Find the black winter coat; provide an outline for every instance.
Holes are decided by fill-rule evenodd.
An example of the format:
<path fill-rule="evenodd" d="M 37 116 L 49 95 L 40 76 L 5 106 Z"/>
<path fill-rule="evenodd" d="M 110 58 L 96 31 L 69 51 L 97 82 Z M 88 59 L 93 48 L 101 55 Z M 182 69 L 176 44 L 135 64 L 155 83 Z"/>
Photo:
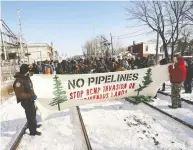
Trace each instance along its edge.
<path fill-rule="evenodd" d="M 187 72 L 186 79 L 188 80 L 192 80 L 193 78 L 193 65 L 189 65 L 188 67 L 187 65 Z"/>

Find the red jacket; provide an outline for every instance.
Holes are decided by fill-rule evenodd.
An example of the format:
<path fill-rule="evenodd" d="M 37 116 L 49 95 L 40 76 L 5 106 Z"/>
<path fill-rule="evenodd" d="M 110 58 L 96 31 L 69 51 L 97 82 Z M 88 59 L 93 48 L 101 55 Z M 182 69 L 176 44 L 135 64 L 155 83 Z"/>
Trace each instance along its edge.
<path fill-rule="evenodd" d="M 174 67 L 173 69 L 173 65 L 171 65 L 169 66 L 170 82 L 173 83 L 179 83 L 184 81 L 186 77 L 186 68 L 185 64 L 184 59 L 183 57 L 179 57 L 177 58 L 178 62 L 174 65 Z"/>

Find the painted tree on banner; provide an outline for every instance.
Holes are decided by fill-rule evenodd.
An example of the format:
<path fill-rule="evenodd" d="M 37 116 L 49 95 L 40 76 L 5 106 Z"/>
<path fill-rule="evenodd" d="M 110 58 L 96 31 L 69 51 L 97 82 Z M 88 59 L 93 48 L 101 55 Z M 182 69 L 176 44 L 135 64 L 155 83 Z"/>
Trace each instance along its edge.
<path fill-rule="evenodd" d="M 152 76 L 151 78 L 152 74 L 152 70 L 150 67 L 147 71 L 145 76 L 143 77 L 144 79 L 142 82 L 143 85 L 139 84 L 139 88 L 134 91 L 137 91 L 137 96 L 139 96 L 139 94 L 142 90 L 143 92 L 143 88 L 144 89 L 150 85 L 153 81 L 152 80 Z"/>
<path fill-rule="evenodd" d="M 55 83 L 54 84 L 55 88 L 54 86 L 54 91 L 53 93 L 55 96 L 52 101 L 51 101 L 49 105 L 53 106 L 58 105 L 58 109 L 60 112 L 60 103 L 62 103 L 68 100 L 67 99 L 66 93 L 63 89 L 61 81 L 58 77 L 59 76 L 55 75 L 54 80 Z"/>

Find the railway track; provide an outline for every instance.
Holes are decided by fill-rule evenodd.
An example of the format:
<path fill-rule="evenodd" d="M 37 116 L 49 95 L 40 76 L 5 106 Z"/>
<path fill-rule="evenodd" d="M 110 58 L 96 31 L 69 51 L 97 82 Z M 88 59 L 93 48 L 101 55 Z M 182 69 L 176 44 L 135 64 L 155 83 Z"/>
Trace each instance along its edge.
<path fill-rule="evenodd" d="M 81 109 L 77 106 L 76 108 L 78 115 L 79 120 L 81 125 L 81 127 L 85 140 L 87 148 L 87 150 L 92 150 L 92 147 L 90 143 L 88 135 L 86 129 L 82 116 L 80 110 Z M 150 107 L 155 110 L 160 112 L 160 113 L 169 117 L 180 123 L 189 128 L 193 130 L 193 125 L 189 124 L 178 118 L 152 105 L 148 103 L 144 102 L 143 103 L 149 107 Z M 26 129 L 27 129 L 27 123 L 26 123 L 21 130 L 18 135 L 14 142 L 10 148 L 10 150 L 16 150 L 18 147 L 24 134 Z M 181 100 L 189 104 L 193 105 L 193 102 L 190 101 L 185 99 L 181 98 Z M 160 94 L 162 94 L 166 96 L 171 96 L 170 94 L 162 92 L 162 91 L 157 92 Z M 134 103 L 134 101 L 129 100 L 131 99 L 126 98 L 126 100 L 132 103 Z"/>
<path fill-rule="evenodd" d="M 143 102 L 144 104 L 154 109 L 155 110 L 156 110 L 165 115 L 173 119 L 189 128 L 193 130 L 193 125 L 190 124 L 172 115 L 162 110 L 157 107 L 150 104 L 146 102 Z M 191 101 L 181 98 L 181 100 L 187 103 L 192 105 L 193 103 Z M 162 94 L 166 96 L 172 96 L 169 94 L 165 93 L 161 91 L 158 91 L 159 94 Z M 138 104 L 136 102 L 128 98 L 126 98 L 126 100 L 134 104 Z"/>
<path fill-rule="evenodd" d="M 15 140 L 13 144 L 10 148 L 10 150 L 16 150 L 17 149 L 22 138 L 24 134 L 26 129 L 27 129 L 27 122 L 26 122 L 21 130 Z"/>
<path fill-rule="evenodd" d="M 188 100 L 183 98 L 181 98 L 181 101 L 183 101 L 189 104 L 193 105 L 193 101 Z M 171 98 L 171 94 L 166 93 L 162 91 L 158 91 L 158 93 L 166 96 L 170 96 Z"/>
<path fill-rule="evenodd" d="M 77 105 L 76 107 L 76 111 L 77 109 L 78 116 L 81 126 L 82 131 L 84 136 L 87 148 L 87 150 L 92 150 L 92 149 L 89 139 L 86 129 L 83 119 L 81 114 L 80 109 Z M 9 149 L 10 150 L 17 150 L 18 147 L 21 141 L 24 134 L 25 134 L 25 130 L 27 129 L 27 122 L 26 122 L 22 129 L 20 131 L 18 135 Z"/>

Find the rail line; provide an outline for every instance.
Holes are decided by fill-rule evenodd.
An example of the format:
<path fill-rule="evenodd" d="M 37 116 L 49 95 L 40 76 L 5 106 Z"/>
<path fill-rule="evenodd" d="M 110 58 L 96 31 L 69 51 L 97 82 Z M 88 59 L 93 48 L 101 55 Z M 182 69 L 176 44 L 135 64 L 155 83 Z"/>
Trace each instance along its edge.
<path fill-rule="evenodd" d="M 86 142 L 87 150 L 92 150 L 92 149 L 89 139 L 86 129 L 83 119 L 81 114 L 80 109 L 77 105 L 76 107 L 76 111 L 77 109 L 78 116 L 81 126 L 82 131 Z M 24 134 L 25 134 L 25 130 L 27 129 L 27 122 L 26 122 L 22 129 L 20 131 L 18 135 L 13 143 L 9 149 L 12 150 L 17 150 L 18 147 L 21 141 Z"/>
<path fill-rule="evenodd" d="M 188 100 L 183 98 L 181 98 L 181 101 L 183 101 L 189 104 L 193 105 L 193 101 Z M 163 92 L 164 91 L 158 91 L 158 93 L 159 93 L 166 96 L 170 96 L 171 98 L 171 94 Z"/>
<path fill-rule="evenodd" d="M 25 124 L 19 133 L 19 134 L 16 138 L 14 142 L 10 148 L 10 150 L 16 150 L 17 149 L 22 138 L 24 134 L 26 129 L 27 129 L 27 121 Z"/>
<path fill-rule="evenodd" d="M 77 105 L 76 107 L 76 111 L 77 109 L 78 116 L 81 126 L 82 131 L 84 136 L 87 148 L 87 150 L 92 150 L 92 149 L 88 135 L 86 129 L 83 119 L 81 114 L 80 109 Z M 182 124 L 187 127 L 193 130 L 193 125 L 189 124 L 182 120 L 156 107 L 146 102 L 142 102 L 146 105 L 157 111 L 158 111 L 162 114 L 167 116 Z M 14 142 L 10 148 L 10 150 L 16 150 L 18 147 L 24 134 L 26 129 L 27 129 L 27 121 L 19 133 Z M 183 98 L 181 98 L 181 100 L 189 104 L 193 105 L 193 102 L 185 99 Z M 171 96 L 170 94 L 160 91 L 157 92 L 160 94 L 162 94 L 166 96 Z M 135 102 L 128 98 L 126 98 L 126 100 L 132 103 L 136 103 Z"/>
<path fill-rule="evenodd" d="M 193 125 L 190 124 L 172 115 L 162 110 L 157 107 L 150 104 L 146 102 L 144 102 L 142 103 L 152 108 L 157 111 L 158 111 L 163 114 L 173 119 L 187 127 L 193 130 Z M 136 102 L 128 98 L 124 98 L 131 103 L 136 104 L 138 104 Z M 161 94 L 163 93 L 158 92 Z M 168 94 L 167 96 L 169 96 Z"/>
<path fill-rule="evenodd" d="M 87 133 L 86 128 L 84 124 L 84 122 L 81 114 L 80 109 L 77 105 L 76 107 L 78 114 L 82 129 L 86 143 L 87 147 L 88 150 L 92 150 L 92 149 L 89 138 Z"/>

